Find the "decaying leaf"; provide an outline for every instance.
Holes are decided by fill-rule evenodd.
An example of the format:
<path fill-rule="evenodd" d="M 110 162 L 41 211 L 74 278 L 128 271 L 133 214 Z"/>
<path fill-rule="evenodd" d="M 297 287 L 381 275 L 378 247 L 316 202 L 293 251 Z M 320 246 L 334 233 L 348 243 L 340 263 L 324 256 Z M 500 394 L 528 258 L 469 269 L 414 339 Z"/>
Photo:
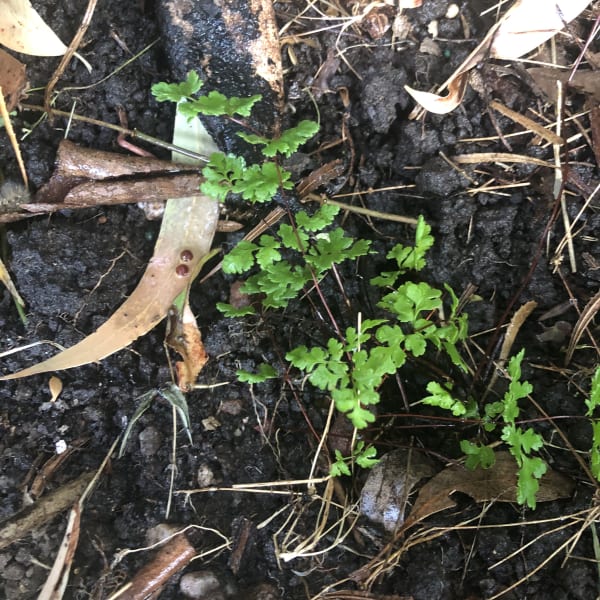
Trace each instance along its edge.
<path fill-rule="evenodd" d="M 28 0 L 1 0 L 0 5 L 0 43 L 12 50 L 26 54 L 38 56 L 61 56 L 66 50 L 66 46 L 48 26 L 39 15 Z"/>
<path fill-rule="evenodd" d="M 431 477 L 437 472 L 433 461 L 417 450 L 400 448 L 384 455 L 381 459 L 370 471 L 360 496 L 360 512 L 372 521 L 380 524 L 388 531 L 392 532 L 404 521 L 404 513 L 408 505 L 408 501 L 414 487 L 423 479 Z"/>
<path fill-rule="evenodd" d="M 532 77 L 536 84 L 555 104 L 557 100 L 557 82 L 560 81 L 564 86 L 568 83 L 570 87 L 593 98 L 596 102 L 600 102 L 600 78 L 597 71 L 586 69 L 579 70 L 572 74 L 571 71 L 563 71 L 559 69 L 551 67 L 535 67 L 527 70 L 528 74 Z"/>
<path fill-rule="evenodd" d="M 11 112 L 17 105 L 27 86 L 26 71 L 25 65 L 2 49 L 0 49 L 0 87 L 3 91 L 4 96 L 8 112 Z"/>
<path fill-rule="evenodd" d="M 200 372 L 206 363 L 208 359 L 201 337 L 200 331 L 187 298 L 182 313 L 175 305 L 171 308 L 169 316 L 169 326 L 166 341 L 169 346 L 181 355 L 183 359 L 175 364 L 176 374 L 178 387 L 185 392 L 192 389 Z"/>
<path fill-rule="evenodd" d="M 491 468 L 470 470 L 461 465 L 450 466 L 435 476 L 421 488 L 412 510 L 404 524 L 406 529 L 435 513 L 457 506 L 450 496 L 457 491 L 466 494 L 479 503 L 489 501 L 515 502 L 517 486 L 517 466 L 514 458 L 507 452 L 496 452 L 496 463 Z M 541 480 L 537 498 L 537 502 L 546 502 L 570 496 L 574 488 L 574 483 L 569 477 L 549 468 Z"/>
<path fill-rule="evenodd" d="M 483 40 L 455 72 L 438 90 L 437 94 L 423 94 L 405 85 L 405 90 L 421 104 L 424 109 L 437 114 L 446 114 L 455 108 L 461 101 L 460 89 L 467 83 L 462 81 L 468 72 L 486 57 L 505 59 L 514 59 L 528 53 L 563 29 L 565 25 L 578 16 L 589 5 L 589 0 L 555 0 L 541 4 L 539 0 L 518 0 L 489 31 Z M 443 97 L 438 94 L 447 88 L 450 95 Z"/>
<path fill-rule="evenodd" d="M 77 344 L 38 364 L 0 379 L 8 380 L 56 370 L 61 370 L 96 362 L 123 348 L 152 329 L 166 316 L 176 297 L 184 291 L 203 263 L 203 259 L 209 251 L 218 220 L 219 208 L 215 201 L 204 195 L 168 201 L 173 209 L 165 214 L 153 255 L 140 282 L 134 291 L 114 315 L 95 332 Z"/>
<path fill-rule="evenodd" d="M 468 73 L 460 73 L 453 79 L 449 81 L 447 85 L 448 93 L 444 96 L 428 92 L 416 90 L 408 86 L 404 86 L 408 93 L 422 106 L 427 110 L 436 114 L 446 114 L 454 110 L 462 101 L 467 88 L 468 80 Z"/>

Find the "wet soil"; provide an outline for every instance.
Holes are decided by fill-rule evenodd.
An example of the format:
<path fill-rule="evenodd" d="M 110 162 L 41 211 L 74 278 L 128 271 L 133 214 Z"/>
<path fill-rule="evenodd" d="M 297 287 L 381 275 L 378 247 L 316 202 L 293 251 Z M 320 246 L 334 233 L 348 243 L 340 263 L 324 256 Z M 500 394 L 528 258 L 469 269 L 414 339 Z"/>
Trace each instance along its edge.
<path fill-rule="evenodd" d="M 313 8 L 296 19 L 306 4 L 296 1 L 275 3 L 280 27 L 289 23 L 283 48 L 286 92 L 284 122 L 320 116 L 322 130 L 294 161 L 298 178 L 332 159 L 342 159 L 347 174 L 326 183 L 325 194 L 373 191 L 341 199 L 379 211 L 427 218 L 437 239 L 421 278 L 435 285 L 450 284 L 458 294 L 476 285 L 476 297 L 467 306 L 473 340 L 467 345 L 474 374 L 461 378 L 432 354 L 384 384 L 379 420 L 367 433 L 382 453 L 391 448 L 416 446 L 442 465 L 459 457 L 458 439 L 477 435 L 475 428 L 455 423 L 441 426 L 434 411 L 415 419 L 404 406 L 421 398 L 432 371 L 453 377 L 459 393 L 482 397 L 491 373 L 485 355 L 496 352 L 497 333 L 520 304 L 533 300 L 539 305 L 518 336 L 515 349 L 527 349 L 523 371 L 545 413 L 558 419 L 552 424 L 528 404 L 522 410 L 549 443 L 543 455 L 550 465 L 577 481 L 573 497 L 540 504 L 535 513 L 512 504 L 491 503 L 484 513 L 467 496 L 457 495 L 458 508 L 429 518 L 426 525 L 450 528 L 440 538 L 413 546 L 372 588 L 372 593 L 432 599 L 491 598 L 530 574 L 523 584 L 503 598 L 590 599 L 599 594 L 591 528 L 586 528 L 575 546 L 559 549 L 584 523 L 560 530 L 560 518 L 594 506 L 594 488 L 572 453 L 589 450 L 591 429 L 584 415 L 584 394 L 597 357 L 587 341 L 567 370 L 563 366 L 567 337 L 542 335 L 559 320 L 573 326 L 579 317 L 573 305 L 543 324 L 536 317 L 574 297 L 580 310 L 598 290 L 600 215 L 596 205 L 589 206 L 573 246 L 580 270 L 571 274 L 566 253 L 551 259 L 565 229 L 553 218 L 552 171 L 532 165 L 483 164 L 454 169 L 450 157 L 467 152 L 506 152 L 495 126 L 506 135 L 521 127 L 486 108 L 493 97 L 521 114 L 531 107 L 553 119 L 553 110 L 516 68 L 487 64 L 478 69 L 482 93 L 469 90 L 462 106 L 449 115 L 408 120 L 413 104 L 402 85 L 427 89 L 445 80 L 483 36 L 493 21 L 479 15 L 491 2 L 462 2 L 460 18 L 446 18 L 448 0 L 425 0 L 422 8 L 409 12 L 410 35 L 392 43 L 392 34 L 366 25 L 394 20 L 394 10 L 387 8 L 352 26 L 326 19 Z M 233 279 L 220 274 L 193 288 L 191 299 L 210 359 L 198 382 L 205 387 L 188 394 L 193 444 L 178 427 L 175 465 L 172 459 L 173 411 L 159 398 L 137 423 L 123 457 L 114 461 L 85 507 L 80 538 L 66 598 L 105 598 L 148 561 L 149 552 L 135 553 L 110 566 L 119 549 L 145 547 L 147 530 L 160 523 L 203 525 L 232 539 L 232 547 L 191 564 L 186 571 L 208 570 L 219 579 L 219 589 L 200 597 L 312 599 L 365 564 L 389 539 L 384 532 L 362 518 L 353 533 L 336 545 L 336 530 L 328 531 L 316 548 L 285 563 L 279 556 L 313 533 L 322 503 L 302 485 L 281 485 L 284 494 L 224 491 L 174 495 L 169 518 L 165 517 L 172 471 L 175 490 L 306 479 L 327 415 L 328 400 L 298 379 L 275 380 L 253 387 L 236 382 L 235 371 L 266 362 L 285 372 L 281 358 L 293 345 L 323 343 L 332 332 L 312 302 L 296 301 L 287 311 L 244 320 L 223 319 L 214 303 L 228 300 Z M 0 293 L 2 350 L 45 339 L 68 347 L 99 326 L 134 288 L 151 254 L 158 227 L 135 205 L 58 213 L 7 226 L 5 238 L 6 261 L 27 307 L 27 325 L 22 324 L 7 292 Z M 57 489 L 83 472 L 96 469 L 135 411 L 140 396 L 171 382 L 161 326 L 128 348 L 98 364 L 59 373 L 64 389 L 58 400 L 51 403 L 47 377 L 39 376 L 0 385 L 0 519 L 10 518 L 28 502 L 26 477 L 56 453 L 58 445 L 85 441 L 48 482 L 48 489 Z M 162 139 L 170 140 L 173 109 L 151 98 L 152 83 L 178 80 L 185 51 L 174 47 L 164 20 L 170 3 L 100 1 L 81 51 L 94 66 L 92 74 L 73 61 L 58 86 L 57 108 L 116 124 L 118 106 L 124 107 L 130 126 Z M 386 267 L 385 253 L 397 242 L 411 242 L 410 226 L 348 214 L 343 223 L 350 235 L 370 239 L 377 254 L 339 269 L 346 299 L 331 280 L 322 286 L 328 303 L 342 328 L 356 324 L 357 314 L 374 315 L 369 279 Z M 0 598 L 35 598 L 60 543 L 65 514 L 0 551 Z M 33 188 L 41 186 L 51 175 L 56 149 L 67 128 L 66 120 L 38 121 L 38 113 L 21 110 L 15 118 L 23 154 Z M 570 145 L 567 212 L 574 218 L 600 175 L 589 145 L 580 140 Z M 34 5 L 64 41 L 72 38 L 83 12 L 81 5 L 60 0 L 42 0 Z M 119 152 L 114 132 L 74 121 L 68 127 L 68 139 L 86 146 Z M 48 343 L 2 359 L 5 374 L 54 353 Z M 221 234 L 215 242 L 227 250 L 264 215 L 255 209 L 231 207 L 245 228 L 240 234 Z M 45 86 L 58 60 L 25 57 L 32 88 Z M 553 161 L 552 149 L 525 136 L 510 138 L 513 152 Z M 3 131 L 0 155 L 3 177 L 17 179 L 17 167 Z M 216 534 L 206 531 L 189 535 L 200 554 L 222 543 Z M 335 501 L 355 501 L 362 479 L 342 481 Z M 435 53 L 421 45 L 433 20 L 438 24 Z M 179 575 L 169 581 L 159 598 L 180 598 Z M 326 77 L 317 71 L 337 50 L 344 55 Z M 582 108 L 584 98 L 570 92 L 568 107 L 573 114 Z M 114 70 L 155 40 L 150 50 L 118 72 Z M 210 14 L 218 3 L 198 2 L 198 10 Z M 561 46 L 570 61 L 577 57 L 576 45 Z M 576 25 L 584 38 L 591 22 L 581 18 Z M 485 529 L 450 529 L 468 521 Z M 566 124 L 565 139 L 579 132 L 575 124 Z M 350 581 L 337 589 L 359 589 Z M 331 523 L 341 515 L 332 506 Z M 555 435 L 558 422 L 566 438 Z M 35 91 L 27 101 L 40 103 Z"/>

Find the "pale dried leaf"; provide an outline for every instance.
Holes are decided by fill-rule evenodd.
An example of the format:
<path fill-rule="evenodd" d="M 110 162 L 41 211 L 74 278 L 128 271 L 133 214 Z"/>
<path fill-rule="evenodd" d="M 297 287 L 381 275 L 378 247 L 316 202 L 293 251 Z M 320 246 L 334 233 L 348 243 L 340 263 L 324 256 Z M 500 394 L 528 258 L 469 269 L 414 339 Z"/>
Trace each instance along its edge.
<path fill-rule="evenodd" d="M 440 115 L 452 111 L 462 100 L 464 88 L 457 104 L 458 83 L 466 85 L 460 78 L 487 56 L 506 59 L 515 59 L 529 52 L 561 30 L 584 10 L 590 0 L 556 0 L 540 5 L 540 0 L 517 0 L 513 6 L 505 13 L 499 22 L 492 26 L 482 41 L 444 84 L 437 90 L 438 94 L 447 88 L 451 91 L 447 98 L 434 94 L 419 97 L 415 96 L 414 91 L 406 86 L 407 91 L 427 110 Z"/>
<path fill-rule="evenodd" d="M 518 0 L 504 16 L 490 48 L 490 55 L 497 58 L 510 59 L 518 58 L 528 53 L 555 35 L 574 19 L 590 4 L 590 0 L 553 0 L 542 3 L 538 0 Z"/>
<path fill-rule="evenodd" d="M 65 54 L 66 46 L 42 19 L 28 0 L 0 0 L 0 43 L 12 50 L 26 54 L 38 56 L 58 56 Z"/>
<path fill-rule="evenodd" d="M 447 96 L 442 96 L 432 93 L 415 90 L 409 86 L 405 86 L 406 91 L 426 110 L 435 114 L 446 114 L 452 111 L 461 103 L 465 93 L 468 80 L 468 73 L 461 73 L 447 84 L 448 92 Z"/>
<path fill-rule="evenodd" d="M 51 376 L 48 383 L 51 396 L 50 402 L 55 402 L 60 395 L 63 389 L 63 384 L 61 379 L 55 376 Z"/>
<path fill-rule="evenodd" d="M 0 282 L 2 282 L 8 290 L 16 304 L 22 307 L 25 306 L 24 302 L 17 290 L 4 264 L 0 258 Z"/>

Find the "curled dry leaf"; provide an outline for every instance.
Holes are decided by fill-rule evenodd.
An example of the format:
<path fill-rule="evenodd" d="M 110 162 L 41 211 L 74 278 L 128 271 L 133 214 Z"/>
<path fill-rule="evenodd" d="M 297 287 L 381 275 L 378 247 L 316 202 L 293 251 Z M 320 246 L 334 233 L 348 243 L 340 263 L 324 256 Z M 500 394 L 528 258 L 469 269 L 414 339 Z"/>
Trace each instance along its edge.
<path fill-rule="evenodd" d="M 455 72 L 438 90 L 438 94 L 422 93 L 405 86 L 407 91 L 424 109 L 437 114 L 446 114 L 460 104 L 466 83 L 467 74 L 478 62 L 487 57 L 506 59 L 514 59 L 528 53 L 560 31 L 583 11 L 590 2 L 586 0 L 556 0 L 542 4 L 537 0 L 517 0 L 498 22 L 490 29 L 483 40 Z M 437 95 L 448 87 L 449 95 L 445 97 Z"/>
<path fill-rule="evenodd" d="M 186 298 L 182 313 L 174 306 L 171 310 L 169 316 L 168 332 L 166 338 L 166 342 L 169 346 L 180 354 L 183 359 L 175 364 L 178 387 L 183 391 L 190 391 L 193 387 L 200 372 L 206 363 L 208 358 L 195 317 Z"/>
<path fill-rule="evenodd" d="M 461 73 L 449 82 L 447 86 L 449 93 L 445 96 L 441 96 L 433 93 L 416 90 L 408 86 L 404 86 L 407 91 L 418 103 L 429 111 L 438 114 L 446 114 L 454 110 L 462 101 L 467 88 L 468 78 L 468 73 Z"/>
<path fill-rule="evenodd" d="M 26 54 L 37 56 L 59 56 L 65 53 L 67 47 L 63 43 L 43 20 L 28 0 L 0 0 L 0 43 L 12 50 Z"/>

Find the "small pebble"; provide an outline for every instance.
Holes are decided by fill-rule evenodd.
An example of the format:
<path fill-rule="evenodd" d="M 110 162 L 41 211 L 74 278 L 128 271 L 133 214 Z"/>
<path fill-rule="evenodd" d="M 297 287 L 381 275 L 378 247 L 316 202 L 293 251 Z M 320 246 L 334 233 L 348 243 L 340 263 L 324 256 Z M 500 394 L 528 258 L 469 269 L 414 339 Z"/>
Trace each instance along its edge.
<path fill-rule="evenodd" d="M 146 535 L 146 540 L 149 546 L 150 545 L 160 544 L 159 543 L 181 531 L 182 527 L 179 527 L 173 524 L 162 523 L 155 526 L 147 530 Z"/>
<path fill-rule="evenodd" d="M 197 483 L 200 488 L 209 487 L 215 483 L 215 476 L 213 471 L 210 466 L 206 463 L 201 463 L 198 468 L 197 475 Z"/>
<path fill-rule="evenodd" d="M 179 584 L 181 593 L 187 598 L 195 600 L 224 600 L 225 597 L 221 590 L 221 585 L 219 580 L 213 572 L 205 570 L 186 573 L 182 577 Z"/>
<path fill-rule="evenodd" d="M 147 457 L 153 456 L 160 449 L 162 442 L 162 436 L 158 430 L 153 426 L 148 426 L 139 433 L 140 450 L 143 455 Z"/>
<path fill-rule="evenodd" d="M 459 14 L 460 10 L 458 5 L 453 3 L 448 6 L 448 8 L 445 17 L 448 19 L 452 19 L 454 18 Z"/>
<path fill-rule="evenodd" d="M 243 600 L 280 600 L 281 597 L 277 588 L 273 585 L 269 583 L 261 583 L 250 590 L 249 594 Z"/>

